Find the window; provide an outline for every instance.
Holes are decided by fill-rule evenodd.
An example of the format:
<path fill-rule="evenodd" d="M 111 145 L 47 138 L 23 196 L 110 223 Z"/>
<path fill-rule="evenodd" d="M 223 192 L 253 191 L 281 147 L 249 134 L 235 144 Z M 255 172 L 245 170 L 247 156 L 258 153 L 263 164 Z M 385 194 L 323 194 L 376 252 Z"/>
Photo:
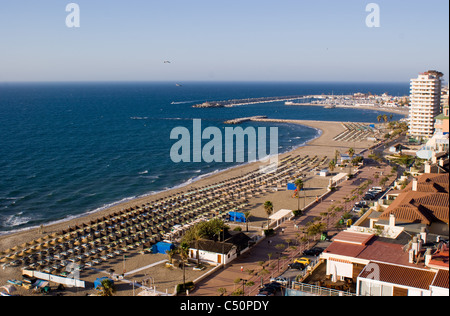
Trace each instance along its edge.
<path fill-rule="evenodd" d="M 381 295 L 384 296 L 392 296 L 393 294 L 393 287 L 391 286 L 383 285 L 382 288 Z"/>
<path fill-rule="evenodd" d="M 360 281 L 360 287 L 359 294 L 362 296 L 370 296 L 370 290 L 369 283 L 363 280 L 364 281 Z"/>
<path fill-rule="evenodd" d="M 388 285 L 376 284 L 378 283 L 368 280 L 361 280 L 360 282 L 359 295 L 362 296 L 393 296 L 393 287 Z"/>

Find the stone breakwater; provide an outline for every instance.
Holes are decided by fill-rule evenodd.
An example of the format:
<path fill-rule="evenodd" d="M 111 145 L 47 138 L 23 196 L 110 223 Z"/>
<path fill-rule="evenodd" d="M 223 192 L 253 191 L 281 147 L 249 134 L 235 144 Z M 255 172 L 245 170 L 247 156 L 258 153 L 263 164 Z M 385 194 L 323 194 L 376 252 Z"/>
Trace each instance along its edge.
<path fill-rule="evenodd" d="M 281 102 L 286 101 L 291 101 L 303 99 L 306 97 L 304 96 L 283 96 L 281 97 L 272 97 L 256 98 L 238 99 L 223 101 L 214 101 L 206 102 L 199 104 L 193 105 L 193 108 L 212 108 L 231 107 L 243 105 L 255 104 L 264 103 Z"/>
<path fill-rule="evenodd" d="M 255 117 L 238 118 L 230 120 L 225 121 L 224 123 L 226 124 L 230 124 L 235 125 L 250 121 L 252 121 L 260 119 L 267 119 L 267 116 L 253 116 Z"/>

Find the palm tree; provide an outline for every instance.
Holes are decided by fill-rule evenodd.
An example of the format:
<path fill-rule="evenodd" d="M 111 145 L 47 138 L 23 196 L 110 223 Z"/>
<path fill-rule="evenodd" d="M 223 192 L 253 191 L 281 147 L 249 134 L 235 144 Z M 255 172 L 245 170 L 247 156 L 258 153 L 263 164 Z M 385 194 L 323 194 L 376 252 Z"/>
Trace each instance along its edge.
<path fill-rule="evenodd" d="M 335 160 L 331 160 L 328 166 L 330 171 L 333 172 L 336 166 L 336 162 Z"/>
<path fill-rule="evenodd" d="M 382 122 L 380 121 L 384 118 L 383 117 L 382 115 L 378 115 L 377 118 L 378 122 Z"/>
<path fill-rule="evenodd" d="M 335 150 L 335 159 L 334 160 L 337 164 L 338 160 L 338 157 L 340 153 L 338 150 Z"/>
<path fill-rule="evenodd" d="M 99 290 L 99 295 L 102 296 L 106 297 L 109 296 L 113 296 L 113 295 L 116 291 L 114 284 L 110 279 L 106 279 L 101 282 L 101 286 L 97 287 L 97 290 Z"/>
<path fill-rule="evenodd" d="M 168 260 L 171 265 L 173 262 L 173 258 L 177 252 L 177 250 L 175 249 L 171 249 L 167 251 L 166 252 L 168 256 Z"/>
<path fill-rule="evenodd" d="M 303 180 L 300 178 L 298 178 L 294 183 L 297 189 L 298 210 L 300 210 L 299 207 L 300 191 L 303 189 L 304 185 Z"/>
<path fill-rule="evenodd" d="M 249 220 L 251 217 L 252 216 L 250 211 L 246 211 L 245 213 L 244 211 L 244 215 L 246 220 L 246 232 L 248 232 L 248 224 Z"/>
<path fill-rule="evenodd" d="M 350 162 L 355 154 L 355 150 L 353 148 L 349 148 L 348 152 L 349 158 L 350 156 Z M 351 175 L 351 163 L 350 166 L 350 172 L 349 172 Z"/>
<path fill-rule="evenodd" d="M 181 243 L 179 249 L 178 247 L 178 251 L 181 257 L 183 266 L 183 285 L 187 284 L 186 283 L 185 278 L 185 262 L 188 258 L 189 254 L 189 245 L 186 243 Z"/>
<path fill-rule="evenodd" d="M 270 216 L 273 212 L 273 203 L 270 201 L 266 201 L 264 204 L 264 208 L 266 211 L 268 218 L 268 229 L 269 227 L 269 218 Z"/>
<path fill-rule="evenodd" d="M 353 156 L 354 156 L 355 152 L 356 151 L 352 148 L 349 148 L 348 153 L 348 154 L 350 158 L 351 160 Z"/>

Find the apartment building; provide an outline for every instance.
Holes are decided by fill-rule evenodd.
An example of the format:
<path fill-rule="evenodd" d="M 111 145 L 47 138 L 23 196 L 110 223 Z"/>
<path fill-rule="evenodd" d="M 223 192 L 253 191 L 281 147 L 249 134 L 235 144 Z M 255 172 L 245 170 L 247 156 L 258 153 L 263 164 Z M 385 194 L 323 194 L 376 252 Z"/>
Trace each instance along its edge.
<path fill-rule="evenodd" d="M 433 136 L 435 129 L 435 117 L 442 113 L 441 104 L 441 81 L 442 73 L 434 71 L 429 71 L 419 75 L 418 78 L 411 80 L 410 104 L 409 123 L 409 132 L 411 136 L 418 138 L 430 138 Z"/>

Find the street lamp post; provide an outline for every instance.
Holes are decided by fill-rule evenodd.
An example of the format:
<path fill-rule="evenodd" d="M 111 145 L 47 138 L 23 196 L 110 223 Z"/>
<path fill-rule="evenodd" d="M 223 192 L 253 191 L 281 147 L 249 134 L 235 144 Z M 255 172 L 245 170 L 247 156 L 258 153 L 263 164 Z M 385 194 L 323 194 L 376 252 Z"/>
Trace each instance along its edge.
<path fill-rule="evenodd" d="M 245 296 L 245 283 L 249 280 L 242 279 L 243 285 L 243 296 Z"/>

